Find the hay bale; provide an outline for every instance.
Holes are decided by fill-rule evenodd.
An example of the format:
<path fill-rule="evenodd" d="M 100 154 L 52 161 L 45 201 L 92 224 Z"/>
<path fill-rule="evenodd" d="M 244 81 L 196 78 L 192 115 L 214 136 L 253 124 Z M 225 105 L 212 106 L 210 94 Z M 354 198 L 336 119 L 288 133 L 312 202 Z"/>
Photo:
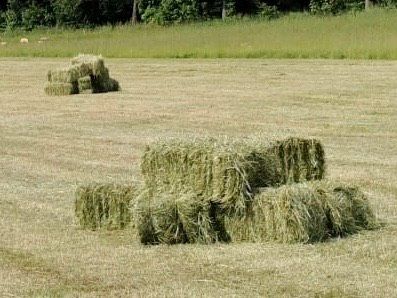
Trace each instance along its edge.
<path fill-rule="evenodd" d="M 83 93 L 92 91 L 91 77 L 89 76 L 84 76 L 86 77 L 79 78 L 78 81 L 78 85 L 79 93 Z"/>
<path fill-rule="evenodd" d="M 226 217 L 226 229 L 233 241 L 265 242 L 270 241 L 285 243 L 310 242 L 322 241 L 331 237 L 344 236 L 355 233 L 364 229 L 372 229 L 376 227 L 376 220 L 365 195 L 356 187 L 340 185 L 325 181 L 314 181 L 304 183 L 285 185 L 278 188 L 268 188 L 256 195 L 245 217 Z"/>
<path fill-rule="evenodd" d="M 54 82 L 52 83 L 48 83 L 45 87 L 45 93 L 48 95 L 56 95 L 58 96 L 63 95 L 67 95 L 78 94 L 79 92 L 78 87 L 76 83 L 60 83 Z"/>
<path fill-rule="evenodd" d="M 90 75 L 97 76 L 102 76 L 106 74 L 106 69 L 104 63 L 104 59 L 100 56 L 81 54 L 80 54 L 76 57 L 75 57 L 71 60 L 71 64 L 81 69 L 81 76 L 86 76 Z"/>
<path fill-rule="evenodd" d="M 80 73 L 78 68 L 74 67 L 67 67 L 69 68 L 65 68 L 56 70 L 52 70 L 48 71 L 47 76 L 48 82 L 65 83 L 76 83 L 77 81 L 80 77 Z"/>
<path fill-rule="evenodd" d="M 252 199 L 255 188 L 277 185 L 280 180 L 278 160 L 274 153 L 270 152 L 263 143 L 236 142 L 225 140 L 205 139 L 189 141 L 176 140 L 164 142 L 159 142 L 147 147 L 142 159 L 141 168 L 146 186 L 154 192 L 172 187 L 180 188 L 186 188 L 209 201 L 220 203 L 224 208 L 237 212 L 244 212 L 246 201 Z"/>
<path fill-rule="evenodd" d="M 130 206 L 136 194 L 136 188 L 129 185 L 105 184 L 91 184 L 89 185 L 81 186 L 76 190 L 75 207 L 75 213 L 80 225 L 84 228 L 86 228 L 94 230 L 99 228 L 116 229 L 121 229 L 131 222 L 132 216 L 130 210 Z"/>
<path fill-rule="evenodd" d="M 216 241 L 222 241 L 225 237 L 221 234 L 222 230 L 218 226 L 223 226 L 223 222 L 218 222 L 216 218 L 211 218 L 211 210 L 213 207 L 210 202 L 199 197 L 195 194 L 187 190 L 173 190 L 160 192 L 153 194 L 149 189 L 145 189 L 142 193 L 137 202 L 135 213 L 136 223 L 141 243 L 146 244 L 167 244 L 190 243 L 212 243 Z"/>
<path fill-rule="evenodd" d="M 270 150 L 274 152 L 279 157 L 281 166 L 282 184 L 315 180 L 322 180 L 325 174 L 325 156 L 324 149 L 320 141 L 313 139 L 307 139 L 292 137 L 283 140 L 277 141 L 271 146 Z"/>

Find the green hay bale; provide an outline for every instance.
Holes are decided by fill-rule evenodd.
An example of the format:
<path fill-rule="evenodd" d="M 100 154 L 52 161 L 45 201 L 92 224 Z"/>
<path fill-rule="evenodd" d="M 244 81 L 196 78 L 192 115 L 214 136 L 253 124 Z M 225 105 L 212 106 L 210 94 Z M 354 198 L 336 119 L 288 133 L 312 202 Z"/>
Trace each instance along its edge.
<path fill-rule="evenodd" d="M 68 68 L 61 69 L 55 70 L 49 70 L 47 76 L 48 82 L 65 83 L 73 83 L 77 82 L 77 81 L 80 76 L 79 69 L 75 67 L 70 67 Z"/>
<path fill-rule="evenodd" d="M 109 78 L 107 85 L 107 87 L 106 87 L 109 92 L 113 92 L 120 91 L 120 86 L 118 81 L 112 78 Z"/>
<path fill-rule="evenodd" d="M 104 62 L 104 59 L 100 56 L 91 55 L 79 54 L 79 55 L 71 60 L 71 64 L 79 68 L 81 72 L 81 76 L 86 76 L 90 75 L 97 76 L 105 75 L 106 74 L 106 70 Z"/>
<path fill-rule="evenodd" d="M 91 78 L 90 76 L 86 76 L 78 79 L 78 85 L 79 91 L 80 93 L 84 93 L 84 92 L 92 90 Z"/>
<path fill-rule="evenodd" d="M 67 95 L 78 94 L 79 91 L 76 83 L 58 83 L 52 82 L 54 83 L 48 83 L 45 87 L 45 93 L 48 95 L 57 95 L 55 96 Z"/>
<path fill-rule="evenodd" d="M 170 187 L 186 188 L 209 201 L 220 203 L 224 208 L 234 212 L 244 212 L 246 201 L 252 199 L 255 188 L 277 185 L 280 180 L 278 160 L 274 153 L 268 151 L 264 143 L 246 142 L 221 141 L 213 139 L 204 139 L 206 140 L 186 141 L 177 140 L 157 143 L 147 147 L 142 159 L 141 168 L 145 183 L 154 193 Z"/>
<path fill-rule="evenodd" d="M 367 199 L 363 193 L 356 187 L 345 186 L 323 181 L 315 181 L 298 184 L 287 185 L 277 188 L 268 188 L 256 195 L 245 217 L 226 217 L 226 229 L 233 241 L 265 242 L 270 241 L 284 243 L 310 242 L 323 241 L 331 237 L 344 236 L 355 233 L 364 229 L 372 229 L 376 227 L 376 221 Z"/>
<path fill-rule="evenodd" d="M 150 190 L 146 189 L 141 195 L 138 201 L 135 211 L 136 213 L 137 227 L 140 239 L 143 244 L 167 244 L 190 243 L 203 243 L 207 244 L 222 240 L 224 236 L 220 234 L 220 230 L 221 222 L 216 222 L 217 218 L 211 218 L 211 209 L 214 207 L 207 201 L 197 197 L 197 195 L 189 191 L 168 191 L 160 192 L 155 195 L 151 194 Z"/>
<path fill-rule="evenodd" d="M 105 184 L 89 184 L 91 185 L 81 186 L 76 190 L 75 209 L 75 213 L 80 225 L 84 228 L 86 228 L 94 230 L 99 228 L 116 229 L 121 229 L 131 222 L 132 215 L 130 211 L 130 205 L 133 201 L 136 194 L 136 188 L 129 185 Z"/>
<path fill-rule="evenodd" d="M 323 179 L 325 172 L 325 153 L 322 145 L 317 139 L 306 139 L 290 137 L 284 140 L 278 141 L 273 144 L 270 149 L 279 157 L 282 168 L 281 171 L 282 184 Z"/>
<path fill-rule="evenodd" d="M 104 72 L 99 75 L 95 76 L 91 76 L 92 84 L 94 93 L 101 93 L 106 92 L 119 91 L 120 89 L 119 83 L 116 80 L 109 77 L 109 72 L 107 68 L 105 68 Z"/>

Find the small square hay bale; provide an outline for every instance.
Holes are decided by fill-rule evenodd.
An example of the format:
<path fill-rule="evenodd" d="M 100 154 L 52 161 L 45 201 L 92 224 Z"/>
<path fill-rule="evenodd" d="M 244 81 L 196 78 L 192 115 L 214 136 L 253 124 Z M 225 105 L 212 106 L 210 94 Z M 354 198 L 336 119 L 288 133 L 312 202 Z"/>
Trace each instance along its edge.
<path fill-rule="evenodd" d="M 78 79 L 78 84 L 79 92 L 82 93 L 83 93 L 88 90 L 92 90 L 91 78 L 90 76 L 86 76 Z"/>
<path fill-rule="evenodd" d="M 310 242 L 323 241 L 331 237 L 344 236 L 355 233 L 364 229 L 372 229 L 376 227 L 376 221 L 367 198 L 358 188 L 341 185 L 325 181 L 314 181 L 303 183 L 285 185 L 278 188 L 268 188 L 257 194 L 251 202 L 249 210 L 244 218 L 232 216 L 226 218 L 226 229 L 233 242 L 245 241 L 256 242 L 268 242 L 266 241 L 285 243 Z"/>
<path fill-rule="evenodd" d="M 97 76 L 102 75 L 102 74 L 106 73 L 104 61 L 104 59 L 100 56 L 91 55 L 79 54 L 79 55 L 71 60 L 71 64 L 81 69 L 83 77 L 84 76 L 90 75 Z"/>
<path fill-rule="evenodd" d="M 190 141 L 176 140 L 156 143 L 147 147 L 142 159 L 141 168 L 146 186 L 155 192 L 159 189 L 166 189 L 170 186 L 181 188 L 185 187 L 194 193 L 211 201 L 220 203 L 223 207 L 237 212 L 244 211 L 246 205 L 246 201 L 252 199 L 255 188 L 276 185 L 280 182 L 278 159 L 273 152 L 268 151 L 266 146 L 262 143 L 239 142 L 227 140 L 204 139 Z"/>
<path fill-rule="evenodd" d="M 54 95 L 58 96 L 63 95 L 67 95 L 78 94 L 79 91 L 76 83 L 60 83 L 54 82 L 52 83 L 48 83 L 45 87 L 45 93 L 48 95 Z"/>
<path fill-rule="evenodd" d="M 292 137 L 275 142 L 270 149 L 279 157 L 282 169 L 281 170 L 282 184 L 300 182 L 314 180 L 320 180 L 324 178 L 325 172 L 325 153 L 321 142 L 315 139 L 308 139 Z"/>
<path fill-rule="evenodd" d="M 75 209 L 75 213 L 81 226 L 93 230 L 100 228 L 115 229 L 121 229 L 131 222 L 132 218 L 132 215 L 130 211 L 130 204 L 132 204 L 136 193 L 136 188 L 129 185 L 107 184 L 89 184 L 91 185 L 81 186 L 76 190 Z"/>
<path fill-rule="evenodd" d="M 68 68 L 61 69 L 55 70 L 49 70 L 47 76 L 48 82 L 65 83 L 73 83 L 77 82 L 78 78 L 80 77 L 79 70 L 75 67 L 70 67 Z"/>
<path fill-rule="evenodd" d="M 180 190 L 175 192 L 175 190 L 159 192 L 154 195 L 147 188 L 138 199 L 135 211 L 136 213 L 135 217 L 140 240 L 144 244 L 167 244 L 190 243 L 212 243 L 222 239 L 223 235 L 219 233 L 223 231 L 219 227 L 222 223 L 216 222 L 217 218 L 211 218 L 211 206 L 210 202 L 197 197 L 197 195 L 189 191 Z"/>

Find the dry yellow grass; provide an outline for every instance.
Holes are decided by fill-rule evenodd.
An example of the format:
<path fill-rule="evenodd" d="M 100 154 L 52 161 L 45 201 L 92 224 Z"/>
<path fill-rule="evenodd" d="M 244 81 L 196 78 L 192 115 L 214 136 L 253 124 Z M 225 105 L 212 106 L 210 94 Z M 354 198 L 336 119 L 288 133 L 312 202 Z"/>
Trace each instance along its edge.
<path fill-rule="evenodd" d="M 113 296 L 262 296 L 391 297 L 397 294 L 397 95 L 396 82 L 397 62 L 268 60 L 109 60 L 108 64 L 124 89 L 120 93 L 58 97 L 45 96 L 43 90 L 46 71 L 66 62 L 62 60 L 1 59 L 0 67 L 0 296 L 80 296 L 84 297 Z M 73 211 L 74 190 L 77 184 L 94 181 L 123 183 L 139 177 L 139 159 L 145 144 L 157 137 L 186 134 L 201 136 L 222 134 L 240 136 L 253 133 L 314 136 L 324 143 L 328 160 L 328 177 L 358 184 L 370 198 L 376 214 L 387 224 L 383 228 L 332 242 L 313 245 L 238 244 L 205 246 L 199 245 L 141 247 L 130 230 L 89 232 L 78 229 Z"/>

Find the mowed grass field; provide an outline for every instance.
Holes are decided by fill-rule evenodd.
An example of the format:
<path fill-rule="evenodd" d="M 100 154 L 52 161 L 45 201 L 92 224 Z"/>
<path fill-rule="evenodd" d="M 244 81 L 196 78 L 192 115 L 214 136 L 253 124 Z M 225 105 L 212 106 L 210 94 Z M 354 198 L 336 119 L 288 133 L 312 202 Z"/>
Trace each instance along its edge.
<path fill-rule="evenodd" d="M 0 59 L 0 296 L 69 297 L 176 297 L 206 296 L 225 297 L 235 296 L 328 297 L 392 297 L 397 295 L 397 61 L 282 60 L 107 60 L 112 76 L 120 81 L 123 90 L 118 93 L 49 97 L 43 91 L 47 70 L 67 64 L 67 59 L 17 59 Z M 327 174 L 330 178 L 358 184 L 370 198 L 371 204 L 384 226 L 377 231 L 368 231 L 343 239 L 312 245 L 248 244 L 185 245 L 145 247 L 139 244 L 133 230 L 92 232 L 80 230 L 74 217 L 74 192 L 77 185 L 86 182 L 131 182 L 140 180 L 139 167 L 140 157 L 145 145 L 158 137 L 224 135 L 244 137 L 251 134 L 286 136 L 312 136 L 320 139 L 325 146 L 328 165 Z"/>

